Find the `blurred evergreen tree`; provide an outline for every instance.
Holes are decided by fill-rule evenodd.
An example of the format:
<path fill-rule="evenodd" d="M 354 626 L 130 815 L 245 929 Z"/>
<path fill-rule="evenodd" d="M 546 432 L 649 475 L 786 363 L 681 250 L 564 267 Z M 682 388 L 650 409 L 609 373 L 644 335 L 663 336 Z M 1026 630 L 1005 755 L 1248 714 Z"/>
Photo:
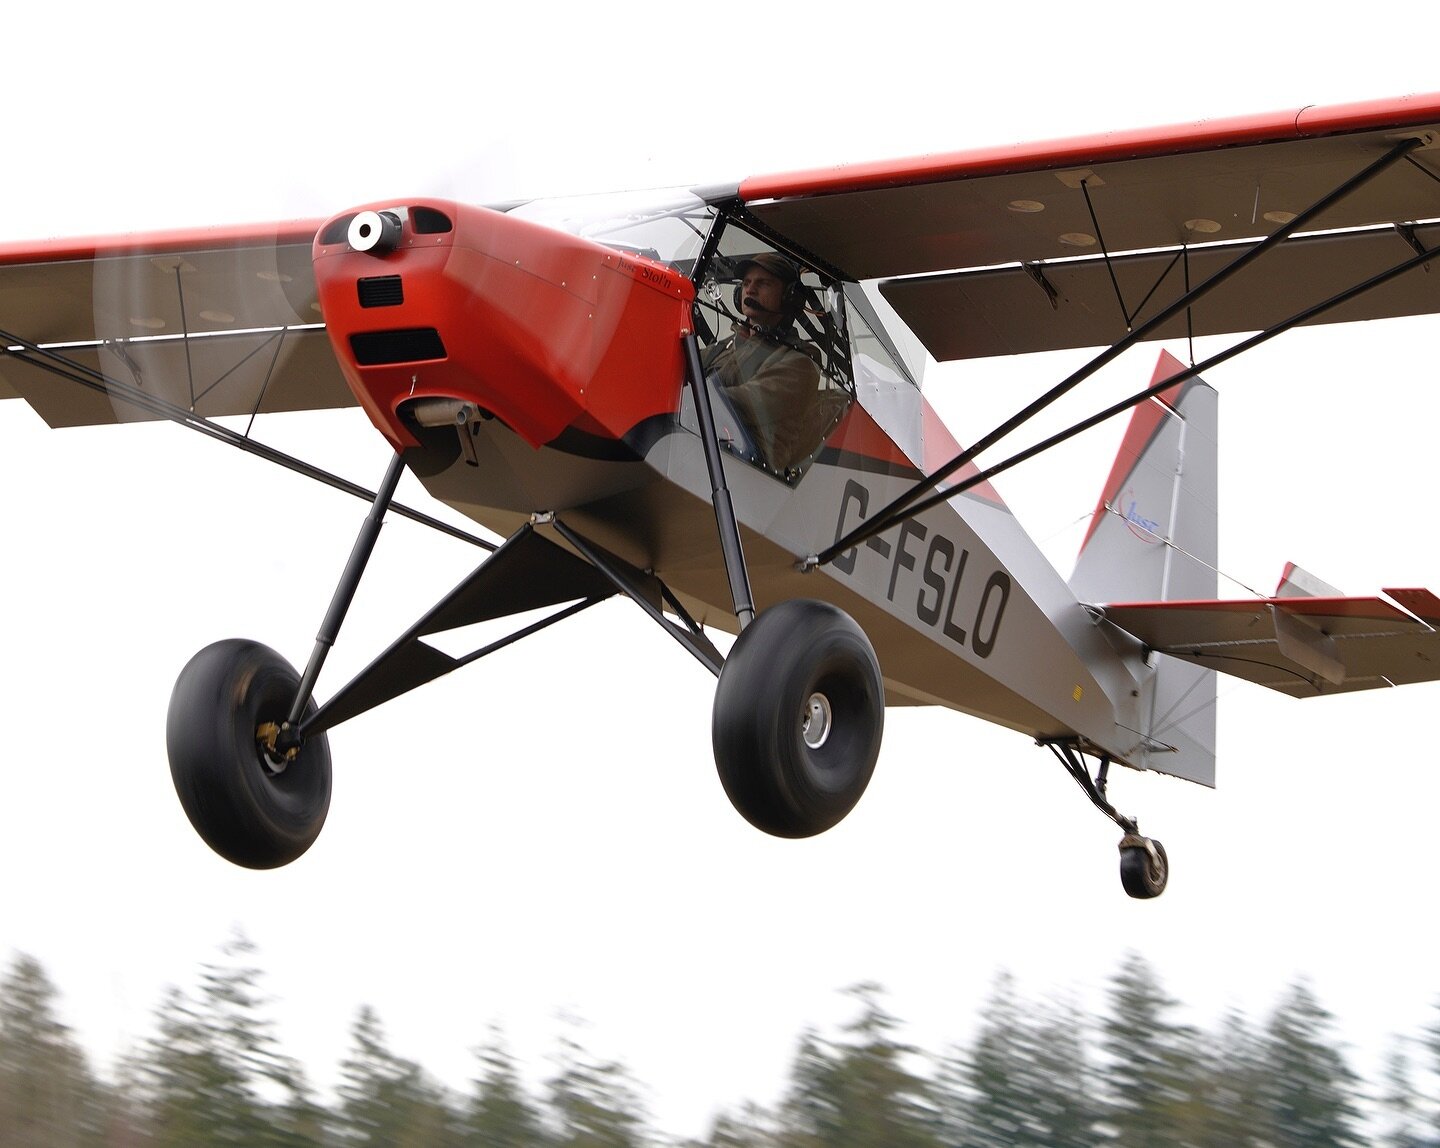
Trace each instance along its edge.
<path fill-rule="evenodd" d="M 1282 997 L 1267 1023 L 1264 1046 L 1267 1066 L 1262 1101 L 1268 1117 L 1267 1139 L 1278 1148 L 1348 1148 L 1364 1143 L 1357 1130 L 1357 1077 L 1348 1067 L 1341 1052 L 1331 1038 L 1333 1019 L 1303 982 L 1295 982 Z"/>
<path fill-rule="evenodd" d="M 239 1113 L 250 1108 L 250 1098 L 213 1044 L 196 1007 L 178 989 L 171 987 L 156 1010 L 156 1036 L 148 1043 L 136 1064 L 152 1141 L 161 1148 L 182 1148 L 187 1145 L 224 1142 L 222 1129 L 228 1128 Z M 241 1118 L 241 1127 L 251 1122 Z"/>
<path fill-rule="evenodd" d="M 773 1114 L 754 1102 L 747 1102 L 736 1111 L 724 1112 L 715 1117 L 708 1136 L 702 1140 L 685 1142 L 684 1148 L 777 1148 L 779 1141 Z"/>
<path fill-rule="evenodd" d="M 880 1006 L 881 989 L 873 983 L 862 983 L 847 990 L 860 1004 L 860 1016 L 844 1027 L 842 1039 L 833 1043 L 821 1040 L 811 1031 L 802 1036 L 792 1069 L 790 1090 L 780 1110 L 780 1143 L 787 1148 L 934 1148 L 939 1145 L 940 1118 L 929 1081 L 911 1070 L 908 1063 L 918 1052 L 895 1037 L 899 1022 Z"/>
<path fill-rule="evenodd" d="M 557 1058 L 559 1071 L 548 1082 L 550 1114 L 556 1125 L 554 1144 L 562 1148 L 640 1148 L 650 1142 L 645 1109 L 638 1086 L 624 1065 L 615 1061 L 598 1061 L 589 1056 L 576 1040 L 568 1036 L 561 1036 Z"/>
<path fill-rule="evenodd" d="M 352 1048 L 340 1067 L 339 1109 L 336 1120 L 343 1144 L 379 1148 L 459 1148 L 464 1144 L 463 1119 L 444 1089 L 430 1079 L 417 1063 L 394 1055 L 388 1047 L 379 1018 L 370 1006 L 361 1006 L 352 1029 Z"/>
<path fill-rule="evenodd" d="M 843 1101 L 837 1088 L 838 1064 L 829 1047 L 813 1029 L 805 1029 L 800 1036 L 792 1065 L 789 1089 L 780 1107 L 778 1137 L 783 1148 L 813 1148 L 836 1141 L 842 1133 Z"/>
<path fill-rule="evenodd" d="M 1268 1066 L 1263 1041 L 1239 1010 L 1230 1010 L 1213 1033 L 1197 1039 L 1196 1073 L 1190 1092 L 1190 1105 L 1184 1120 L 1189 1140 L 1198 1148 L 1262 1148 L 1268 1144 L 1268 1118 L 1263 1101 Z"/>
<path fill-rule="evenodd" d="M 38 961 L 26 955 L 17 955 L 0 982 L 0 1143 L 31 1148 L 69 1148 L 102 1143 L 106 1125 L 104 1091 L 92 1075 L 82 1049 L 56 1014 L 57 992 Z"/>
<path fill-rule="evenodd" d="M 200 993 L 205 1015 L 223 1060 L 234 1067 L 235 1074 L 255 1103 L 253 1138 L 245 1142 L 261 1148 L 309 1148 L 323 1141 L 323 1110 L 310 1092 L 301 1064 L 282 1052 L 272 1019 L 265 1012 L 271 1002 L 259 989 L 264 973 L 254 964 L 256 947 L 238 932 L 221 949 L 222 963 L 202 965 Z"/>
<path fill-rule="evenodd" d="M 1093 1086 L 1086 1042 L 1087 1022 L 1072 1005 L 1043 1010 L 1018 998 L 1011 974 L 1001 972 L 983 1009 L 973 1045 L 955 1052 L 941 1070 L 938 1087 L 948 1095 L 941 1097 L 945 1144 L 970 1148 L 993 1148 L 1021 1144 L 1042 1144 L 1055 1148 L 1092 1148 L 1103 1140 L 1095 1126 L 1100 1114 L 1092 1098 Z"/>
<path fill-rule="evenodd" d="M 971 1107 L 973 1096 L 970 1077 L 971 1061 L 969 1051 L 958 1045 L 954 1045 L 937 1057 L 934 1075 L 931 1086 L 931 1096 L 935 1106 L 935 1136 L 941 1148 L 968 1148 L 973 1126 Z"/>
<path fill-rule="evenodd" d="M 492 1027 L 488 1040 L 475 1051 L 481 1066 L 481 1075 L 476 1079 L 467 1118 L 465 1143 L 480 1148 L 541 1148 L 549 1142 L 538 1105 L 527 1094 L 516 1066 L 498 1030 Z"/>
<path fill-rule="evenodd" d="M 137 1148 L 154 1143 L 147 1096 L 148 1084 L 146 1068 L 138 1052 L 132 1050 L 117 1060 L 114 1086 L 106 1090 L 108 1095 L 105 1144 L 109 1148 Z"/>
<path fill-rule="evenodd" d="M 1421 1122 L 1420 1099 L 1413 1081 L 1410 1058 L 1403 1043 L 1396 1039 L 1388 1051 L 1384 1063 L 1384 1074 L 1379 1101 L 1382 1125 L 1380 1141 L 1387 1148 L 1421 1148 L 1426 1142 L 1420 1131 Z"/>
<path fill-rule="evenodd" d="M 1105 1142 L 1096 1127 L 1104 1112 L 1096 1096 L 1099 1077 L 1093 1064 L 1089 1042 L 1092 1023 L 1073 1002 L 1063 1002 L 1040 1012 L 1034 1021 L 1026 1026 L 1032 1047 L 1036 1074 L 1033 1088 L 1036 1099 L 1031 1116 L 1042 1129 L 1041 1143 L 1057 1148 L 1090 1148 Z"/>
<path fill-rule="evenodd" d="M 177 989 L 170 989 L 157 1011 L 157 1033 L 133 1067 L 156 1145 L 241 1144 L 258 1148 L 312 1148 L 323 1143 L 323 1111 L 311 1097 L 299 1064 L 281 1052 L 270 1021 L 263 1012 L 269 1001 L 258 991 L 262 973 L 253 963 L 254 946 L 238 933 L 221 948 L 222 963 L 203 965 L 197 997 L 193 1000 Z"/>
<path fill-rule="evenodd" d="M 1143 959 L 1131 954 L 1111 979 L 1108 1013 L 1091 1019 L 1070 1003 L 1040 1005 L 1021 999 L 1009 974 L 998 976 L 970 1046 L 955 1049 L 927 1076 L 923 1054 L 899 1038 L 900 1023 L 882 1007 L 880 988 L 867 982 L 848 990 L 858 1012 L 833 1041 L 807 1029 L 800 1037 L 785 1098 L 775 1112 L 750 1103 L 716 1117 L 708 1136 L 683 1148 L 1121 1148 L 1180 1144 L 1188 1148 L 1353 1148 L 1367 1141 L 1359 1109 L 1359 1082 L 1333 1037 L 1334 1021 L 1303 981 L 1289 987 L 1259 1032 L 1236 1010 L 1205 1034 L 1173 1021 L 1178 1006 Z M 299 1065 L 282 1053 L 267 1014 L 253 947 L 239 935 L 222 948 L 223 961 L 205 966 L 193 997 L 171 988 L 156 1010 L 156 1034 L 121 1065 L 115 1088 L 99 1082 L 55 1008 L 57 994 L 38 962 L 20 955 L 0 980 L 0 1145 L 22 1148 L 164 1148 L 231 1144 L 271 1148 L 641 1148 L 655 1145 L 639 1086 L 621 1063 L 594 1059 L 573 1038 L 563 1037 L 544 1103 L 529 1093 L 498 1029 L 475 1051 L 480 1066 L 468 1103 L 451 1094 L 413 1062 L 392 1054 L 373 1008 L 359 1009 L 333 1113 L 312 1098 Z M 1418 1064 L 1398 1041 L 1386 1062 L 1370 1141 L 1388 1148 L 1438 1148 L 1440 1111 L 1415 1077 L 1440 1078 L 1440 1015 L 1422 1032 Z"/>
<path fill-rule="evenodd" d="M 1423 1030 L 1420 1040 L 1426 1054 L 1425 1069 L 1425 1078 L 1431 1087 L 1419 1089 L 1422 1108 L 1428 1119 L 1429 1142 L 1440 1146 L 1440 1097 L 1435 1090 L 1436 1081 L 1440 1081 L 1440 1000 L 1437 1000 L 1431 1011 L 1431 1023 Z"/>
<path fill-rule="evenodd" d="M 1029 1086 L 1034 1064 L 1026 1062 L 1033 1052 L 1024 1029 L 1012 975 L 1004 971 L 998 975 L 982 1011 L 974 1042 L 968 1050 L 958 1050 L 952 1059 L 952 1066 L 943 1072 L 940 1079 L 955 1090 L 951 1099 L 940 1106 L 946 1115 L 946 1143 L 971 1148 L 1022 1143 L 1029 1121 L 1030 1101 Z"/>
<path fill-rule="evenodd" d="M 1149 1148 L 1163 1144 L 1181 1144 L 1195 1137 L 1197 1112 L 1195 1082 L 1200 1075 L 1195 1030 L 1170 1020 L 1179 1003 L 1167 995 L 1154 971 L 1138 954 L 1129 953 L 1111 980 L 1108 1013 L 1102 1024 L 1102 1046 L 1107 1058 L 1103 1071 L 1108 1101 L 1106 1123 L 1115 1131 L 1111 1142 L 1118 1148 Z"/>

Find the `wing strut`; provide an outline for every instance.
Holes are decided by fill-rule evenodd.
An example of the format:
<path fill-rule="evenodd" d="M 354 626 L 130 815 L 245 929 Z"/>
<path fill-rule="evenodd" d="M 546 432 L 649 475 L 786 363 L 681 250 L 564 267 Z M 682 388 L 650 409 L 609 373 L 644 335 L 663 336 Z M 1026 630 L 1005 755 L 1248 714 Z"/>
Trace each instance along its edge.
<path fill-rule="evenodd" d="M 1090 194 L 1087 180 L 1081 179 L 1080 186 L 1087 210 L 1099 241 L 1107 272 L 1124 320 L 1127 333 L 1131 330 L 1133 316 L 1126 306 L 1113 266 L 1108 249 Z M 1139 313 L 1140 308 L 1136 307 L 1135 315 Z M 1165 277 L 1162 272 L 1161 281 Z"/>
<path fill-rule="evenodd" d="M 373 502 L 376 493 L 330 472 L 213 422 L 159 396 L 148 394 L 138 386 L 108 376 L 50 349 L 1 329 L 0 338 L 6 348 L 0 351 L 47 372 L 96 392 L 119 399 L 140 410 L 168 420 L 369 502 Z M 396 514 L 486 550 L 495 551 L 495 544 L 398 502 L 389 505 Z"/>
<path fill-rule="evenodd" d="M 977 475 L 924 502 L 919 501 L 963 466 L 1041 412 L 1156 329 L 1304 227 L 1330 207 L 1410 154 L 1423 140 L 1417 137 L 1400 141 L 1366 167 L 1198 285 L 1194 287 L 1048 391 L 923 480 L 819 554 L 803 561 L 806 569 L 825 564 L 859 544 L 937 502 L 944 501 L 983 480 Z M 1420 256 L 1269 330 L 1266 338 L 1397 275 L 1424 260 Z M 1070 430 L 986 472 L 986 476 L 1004 469 L 1151 396 L 1149 390 Z M 1262 340 L 1251 339 L 1233 351 L 1247 348 Z M 1165 390 L 1182 376 L 1174 376 L 1159 388 Z M 1193 367 L 1185 377 L 1199 372 Z"/>
<path fill-rule="evenodd" d="M 1278 335 L 1440 256 L 1440 248 L 1426 250 L 1422 248 L 1417 255 L 1343 292 L 1208 358 L 1171 375 L 1160 382 L 1038 443 L 907 508 L 900 517 L 910 517 L 951 498 L 1117 415 L 1253 348 Z M 859 540 L 866 538 L 879 531 L 865 531 Z"/>

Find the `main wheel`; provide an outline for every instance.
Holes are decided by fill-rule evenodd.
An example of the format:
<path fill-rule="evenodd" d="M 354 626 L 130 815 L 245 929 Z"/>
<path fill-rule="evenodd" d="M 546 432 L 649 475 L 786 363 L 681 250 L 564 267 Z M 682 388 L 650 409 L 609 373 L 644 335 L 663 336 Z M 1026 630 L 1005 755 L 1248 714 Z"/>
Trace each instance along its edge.
<path fill-rule="evenodd" d="M 1135 838 L 1127 837 L 1121 848 L 1120 876 L 1125 891 L 1131 898 L 1146 899 L 1157 897 L 1164 891 L 1168 881 L 1168 861 L 1163 845 L 1156 839 L 1140 839 L 1147 844 L 1128 844 Z"/>
<path fill-rule="evenodd" d="M 328 812 L 332 779 L 328 741 L 323 733 L 307 739 L 289 760 L 264 750 L 257 731 L 263 724 L 284 722 L 296 697 L 300 676 L 278 653 L 259 643 L 232 638 L 212 644 L 198 652 L 182 670 L 172 693 L 167 720 L 167 747 L 173 781 L 181 803 L 195 830 L 217 853 L 236 864 L 255 869 L 275 868 L 296 859 L 315 841 Z"/>
<path fill-rule="evenodd" d="M 712 741 L 720 779 L 733 805 L 752 824 L 771 835 L 793 838 L 813 836 L 837 824 L 860 799 L 874 770 L 883 731 L 884 693 L 879 667 L 871 644 L 859 626 L 843 610 L 819 601 L 794 598 L 762 611 L 740 634 L 724 663 L 717 687 L 712 718 Z"/>

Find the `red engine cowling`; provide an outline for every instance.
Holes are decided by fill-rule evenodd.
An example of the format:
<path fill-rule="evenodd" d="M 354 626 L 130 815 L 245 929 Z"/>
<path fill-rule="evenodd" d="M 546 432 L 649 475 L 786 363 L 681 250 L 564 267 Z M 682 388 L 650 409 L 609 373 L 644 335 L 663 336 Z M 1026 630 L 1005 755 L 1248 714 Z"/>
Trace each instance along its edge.
<path fill-rule="evenodd" d="M 354 392 L 374 423 L 399 450 L 416 444 L 398 409 L 415 398 L 447 398 L 470 403 L 496 417 L 535 447 L 547 443 L 569 426 L 618 438 L 649 416 L 677 410 L 684 366 L 681 334 L 689 327 L 694 285 L 672 268 L 493 210 L 438 201 L 413 201 L 403 207 L 381 205 L 337 215 L 319 230 L 312 253 L 319 298 L 335 353 Z"/>

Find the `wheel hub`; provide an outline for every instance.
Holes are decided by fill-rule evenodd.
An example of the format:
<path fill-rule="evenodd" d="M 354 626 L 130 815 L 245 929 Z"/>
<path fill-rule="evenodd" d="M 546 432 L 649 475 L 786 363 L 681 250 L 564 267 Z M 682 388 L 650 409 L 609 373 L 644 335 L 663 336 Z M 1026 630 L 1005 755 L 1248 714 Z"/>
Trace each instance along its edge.
<path fill-rule="evenodd" d="M 815 750 L 823 746 L 828 738 L 833 725 L 833 713 L 827 697 L 822 693 L 816 692 L 810 696 L 802 714 L 802 735 L 808 748 Z"/>
<path fill-rule="evenodd" d="M 299 747 L 298 743 L 286 747 L 282 746 L 281 739 L 285 728 L 281 725 L 270 721 L 259 725 L 256 732 L 256 744 L 263 764 L 271 775 L 281 774 L 298 755 Z"/>

